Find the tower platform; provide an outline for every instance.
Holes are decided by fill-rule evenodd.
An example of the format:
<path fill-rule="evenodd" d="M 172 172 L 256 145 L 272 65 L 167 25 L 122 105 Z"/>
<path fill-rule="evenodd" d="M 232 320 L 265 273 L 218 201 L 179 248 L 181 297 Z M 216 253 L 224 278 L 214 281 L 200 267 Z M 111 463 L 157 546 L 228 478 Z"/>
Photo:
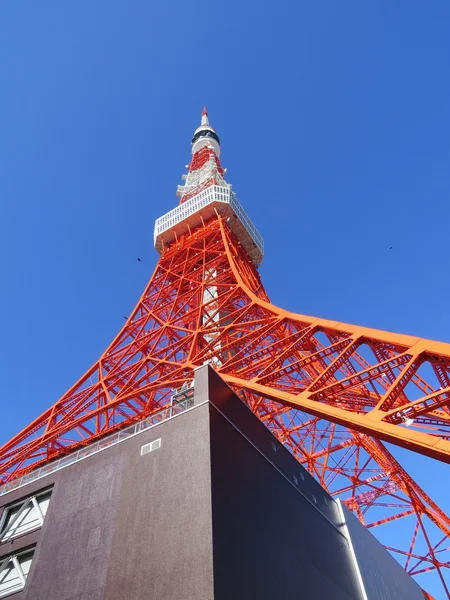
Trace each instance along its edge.
<path fill-rule="evenodd" d="M 156 250 L 161 254 L 165 246 L 169 246 L 182 236 L 194 230 L 210 220 L 217 214 L 226 217 L 229 226 L 256 267 L 260 266 L 264 252 L 264 244 L 263 239 L 231 189 L 230 185 L 211 185 L 205 189 L 156 220 L 154 231 L 154 242 Z"/>
<path fill-rule="evenodd" d="M 196 369 L 194 384 L 177 394 L 171 407 L 155 416 L 48 465 L 0 492 L 0 565 L 11 564 L 9 577 L 0 582 L 0 596 L 24 600 L 273 600 L 295 599 L 372 600 L 423 600 L 422 591 L 393 558 L 342 504 L 335 502 L 208 365 Z"/>

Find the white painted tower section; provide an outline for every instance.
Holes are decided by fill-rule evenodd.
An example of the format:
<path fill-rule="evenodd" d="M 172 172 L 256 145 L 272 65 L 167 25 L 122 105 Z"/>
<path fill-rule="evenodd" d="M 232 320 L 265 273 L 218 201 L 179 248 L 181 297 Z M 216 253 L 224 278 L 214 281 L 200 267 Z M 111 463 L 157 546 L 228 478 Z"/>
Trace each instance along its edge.
<path fill-rule="evenodd" d="M 213 218 L 218 214 L 224 217 L 228 226 L 238 239 L 239 243 L 257 268 L 260 265 L 264 254 L 264 243 L 262 237 L 236 197 L 231 185 L 225 179 L 225 172 L 220 163 L 220 143 L 218 135 L 210 124 L 206 107 L 202 113 L 200 126 L 195 130 L 191 145 L 192 161 L 187 167 L 188 173 L 181 176 L 185 183 L 177 187 L 177 195 L 182 199 L 178 206 L 156 220 L 154 231 L 154 240 L 155 248 L 160 254 L 183 235 L 188 233 Z"/>
<path fill-rule="evenodd" d="M 218 158 L 220 157 L 220 144 L 217 140 L 212 137 L 199 137 L 192 145 L 191 152 L 193 156 L 197 152 L 202 148 L 206 146 L 211 146 L 215 153 Z M 210 126 L 209 121 L 208 115 L 205 107 L 203 110 L 201 118 L 201 125 L 195 130 L 194 135 L 194 139 L 197 134 L 211 132 L 217 136 L 217 134 L 213 127 Z"/>

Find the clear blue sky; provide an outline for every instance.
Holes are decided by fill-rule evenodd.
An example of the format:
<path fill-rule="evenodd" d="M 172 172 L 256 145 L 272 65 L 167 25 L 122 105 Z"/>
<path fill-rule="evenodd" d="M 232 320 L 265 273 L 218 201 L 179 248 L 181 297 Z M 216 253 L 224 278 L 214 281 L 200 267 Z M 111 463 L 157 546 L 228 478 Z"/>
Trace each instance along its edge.
<path fill-rule="evenodd" d="M 150 2 L 146 0 L 79 0 L 75 2 L 9 0 L 0 6 L 0 234 L 1 396 L 0 443 L 7 440 L 51 404 L 92 364 L 117 332 L 142 292 L 158 258 L 152 243 L 153 220 L 177 204 L 175 189 L 189 156 L 189 142 L 204 103 L 222 140 L 223 162 L 238 197 L 265 238 L 266 255 L 260 271 L 272 301 L 294 311 L 450 342 L 448 251 L 450 180 L 450 4 L 449 0 L 380 2 L 279 0 L 264 8 L 262 2 Z M 450 506 L 445 490 L 448 466 L 399 453 L 409 470 L 448 513 Z"/>

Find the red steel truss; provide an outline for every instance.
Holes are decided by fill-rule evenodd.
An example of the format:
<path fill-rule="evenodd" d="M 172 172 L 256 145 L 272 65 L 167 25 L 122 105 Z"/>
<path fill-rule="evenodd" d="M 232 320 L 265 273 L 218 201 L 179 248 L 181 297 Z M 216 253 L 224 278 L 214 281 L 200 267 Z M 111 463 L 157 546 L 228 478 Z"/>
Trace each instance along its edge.
<path fill-rule="evenodd" d="M 5 483 L 101 437 L 149 415 L 169 404 L 173 390 L 193 380 L 193 369 L 209 361 L 274 434 L 332 495 L 341 497 L 365 525 L 372 530 L 412 575 L 433 574 L 440 582 L 445 597 L 450 598 L 446 577 L 450 566 L 450 520 L 406 472 L 383 443 L 387 442 L 450 463 L 450 344 L 442 343 L 290 313 L 270 303 L 257 271 L 231 227 L 230 220 L 217 212 L 208 220 L 165 246 L 149 283 L 127 323 L 101 357 L 59 401 L 0 449 L 1 482 Z M 427 576 L 420 576 L 419 583 L 426 584 Z"/>

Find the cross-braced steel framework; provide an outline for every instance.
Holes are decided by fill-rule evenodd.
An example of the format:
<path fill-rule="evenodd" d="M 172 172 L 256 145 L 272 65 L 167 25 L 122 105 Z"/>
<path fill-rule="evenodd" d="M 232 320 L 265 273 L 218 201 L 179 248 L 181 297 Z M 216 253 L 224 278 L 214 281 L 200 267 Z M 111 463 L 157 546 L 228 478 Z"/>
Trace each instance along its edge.
<path fill-rule="evenodd" d="M 141 419 L 169 404 L 173 390 L 192 380 L 194 369 L 208 361 L 290 451 L 332 495 L 340 497 L 379 538 L 425 588 L 429 574 L 439 581 L 446 598 L 450 598 L 447 576 L 450 565 L 450 519 L 411 478 L 383 443 L 388 442 L 448 463 L 450 458 L 450 344 L 436 342 L 292 313 L 270 304 L 256 268 L 243 246 L 230 217 L 213 207 L 213 215 L 165 244 L 155 270 L 139 302 L 117 337 L 93 366 L 58 402 L 0 449 L 0 472 L 5 483 L 130 423 Z M 209 184 L 215 183 L 208 173 Z"/>

